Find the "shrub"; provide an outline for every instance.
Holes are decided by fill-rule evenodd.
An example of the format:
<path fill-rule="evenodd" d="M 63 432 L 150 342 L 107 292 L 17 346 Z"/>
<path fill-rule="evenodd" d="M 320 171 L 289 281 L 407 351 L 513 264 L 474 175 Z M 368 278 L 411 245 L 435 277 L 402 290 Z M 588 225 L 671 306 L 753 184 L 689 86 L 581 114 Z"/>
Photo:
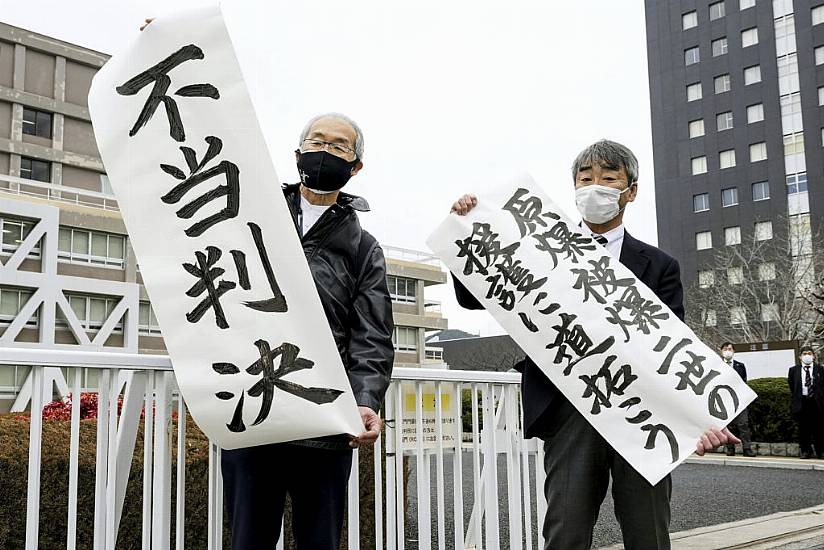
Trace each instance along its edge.
<path fill-rule="evenodd" d="M 786 377 L 765 378 L 749 381 L 748 385 L 758 394 L 758 399 L 748 407 L 748 412 L 753 441 L 773 443 L 786 442 L 798 442 L 798 435 L 797 426 L 791 414 L 791 397 Z"/>

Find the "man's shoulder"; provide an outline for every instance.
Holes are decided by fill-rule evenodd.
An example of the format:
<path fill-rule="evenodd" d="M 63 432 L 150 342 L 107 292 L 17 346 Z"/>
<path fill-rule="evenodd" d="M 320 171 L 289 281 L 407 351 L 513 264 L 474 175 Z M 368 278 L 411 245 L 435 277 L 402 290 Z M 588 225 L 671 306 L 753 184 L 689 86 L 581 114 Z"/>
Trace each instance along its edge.
<path fill-rule="evenodd" d="M 744 363 L 741 362 L 736 360 L 733 360 L 733 365 L 736 366 L 745 367 Z"/>
<path fill-rule="evenodd" d="M 624 247 L 626 251 L 647 256 L 652 261 L 661 265 L 667 265 L 673 262 L 677 263 L 676 259 L 656 246 L 652 245 L 634 237 L 629 232 L 625 232 L 624 237 Z"/>

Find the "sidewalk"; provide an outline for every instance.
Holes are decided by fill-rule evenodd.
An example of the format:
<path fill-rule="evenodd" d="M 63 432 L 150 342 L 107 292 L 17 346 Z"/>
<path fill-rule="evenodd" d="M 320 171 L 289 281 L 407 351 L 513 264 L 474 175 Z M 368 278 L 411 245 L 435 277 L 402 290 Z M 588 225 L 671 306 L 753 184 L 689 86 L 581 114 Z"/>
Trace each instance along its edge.
<path fill-rule="evenodd" d="M 779 513 L 755 518 L 672 533 L 671 538 L 673 550 L 811 550 L 824 548 L 824 503 L 817 506 L 795 511 Z M 730 466 L 824 471 L 824 460 L 806 459 L 787 457 L 764 457 L 752 458 L 711 455 L 703 457 L 694 456 L 686 460 L 686 463 Z M 622 543 L 600 548 L 599 550 L 623 550 Z"/>

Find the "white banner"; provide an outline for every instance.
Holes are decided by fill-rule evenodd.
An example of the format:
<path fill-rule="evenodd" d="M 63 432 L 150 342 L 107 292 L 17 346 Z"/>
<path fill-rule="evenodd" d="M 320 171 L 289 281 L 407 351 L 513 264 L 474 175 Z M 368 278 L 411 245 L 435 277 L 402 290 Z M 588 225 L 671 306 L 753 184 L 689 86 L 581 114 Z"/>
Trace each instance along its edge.
<path fill-rule="evenodd" d="M 752 390 L 633 274 L 587 235 L 558 208 L 530 177 L 525 176 L 480 200 L 468 216 L 450 215 L 427 240 L 430 247 L 606 440 L 649 482 L 657 483 L 693 452 L 701 435 L 711 427 L 723 428 L 757 396 Z"/>
<path fill-rule="evenodd" d="M 343 433 L 356 434 L 363 430 L 356 404 L 252 105 L 219 8 L 212 7 L 154 21 L 124 52 L 114 57 L 97 73 L 88 99 L 97 141 L 135 251 L 141 274 L 157 316 L 181 391 L 198 425 L 216 443 L 227 449 Z"/>

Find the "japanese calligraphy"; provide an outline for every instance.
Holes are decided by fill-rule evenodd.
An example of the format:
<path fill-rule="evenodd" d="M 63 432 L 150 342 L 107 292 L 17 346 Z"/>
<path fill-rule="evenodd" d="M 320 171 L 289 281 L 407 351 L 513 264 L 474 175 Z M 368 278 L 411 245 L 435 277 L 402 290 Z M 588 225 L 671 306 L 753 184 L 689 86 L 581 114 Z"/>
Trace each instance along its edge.
<path fill-rule="evenodd" d="M 615 274 L 613 269 L 609 268 L 610 256 L 603 256 L 598 260 L 589 260 L 588 262 L 592 267 L 590 270 L 574 268 L 571 271 L 577 278 L 573 288 L 577 290 L 583 290 L 583 301 L 587 302 L 591 296 L 600 304 L 606 304 L 606 299 L 620 288 L 630 287 L 636 280 L 632 278 L 626 278 L 618 279 Z"/>
<path fill-rule="evenodd" d="M 513 217 L 518 225 L 521 237 L 535 232 L 538 226 L 547 227 L 547 221 L 543 218 L 548 218 L 554 220 L 561 218 L 556 214 L 552 212 L 542 213 L 543 204 L 540 198 L 533 196 L 525 199 L 521 198 L 529 193 L 527 189 L 519 188 L 505 204 L 503 210 L 508 211 Z"/>
<path fill-rule="evenodd" d="M 176 141 L 181 142 L 185 141 L 185 132 L 177 104 L 173 98 L 167 95 L 171 82 L 168 73 L 184 62 L 203 59 L 204 55 L 201 49 L 192 43 L 181 48 L 159 63 L 134 77 L 116 88 L 117 93 L 126 96 L 135 95 L 154 81 L 154 85 L 134 125 L 128 135 L 133 138 L 138 132 L 153 116 L 160 103 L 164 104 L 168 120 L 170 136 Z M 215 86 L 207 83 L 182 86 L 174 94 L 181 97 L 207 97 L 213 99 L 219 99 L 219 92 Z"/>
<path fill-rule="evenodd" d="M 612 305 L 605 308 L 609 314 L 607 321 L 620 327 L 625 335 L 625 342 L 629 342 L 630 336 L 628 328 L 633 327 L 644 334 L 650 334 L 650 326 L 660 328 L 658 321 L 669 319 L 669 313 L 663 310 L 662 306 L 651 301 L 643 298 L 637 288 L 633 285 L 625 289 L 621 297 L 614 301 Z"/>
<path fill-rule="evenodd" d="M 591 238 L 570 230 L 567 224 L 562 221 L 559 221 L 545 233 L 531 235 L 539 243 L 534 247 L 540 251 L 546 252 L 550 255 L 553 264 L 552 268 L 555 269 L 558 264 L 558 255 L 565 254 L 564 258 L 569 260 L 574 263 L 578 263 L 578 259 L 584 255 L 584 251 L 594 251 L 596 247 Z"/>
<path fill-rule="evenodd" d="M 498 234 L 491 231 L 490 224 L 474 223 L 471 236 L 455 242 L 459 249 L 458 258 L 466 258 L 463 272 L 466 276 L 477 272 L 483 275 L 488 275 L 488 268 L 502 255 L 512 255 L 519 247 L 521 243 L 514 243 L 502 249 Z"/>

